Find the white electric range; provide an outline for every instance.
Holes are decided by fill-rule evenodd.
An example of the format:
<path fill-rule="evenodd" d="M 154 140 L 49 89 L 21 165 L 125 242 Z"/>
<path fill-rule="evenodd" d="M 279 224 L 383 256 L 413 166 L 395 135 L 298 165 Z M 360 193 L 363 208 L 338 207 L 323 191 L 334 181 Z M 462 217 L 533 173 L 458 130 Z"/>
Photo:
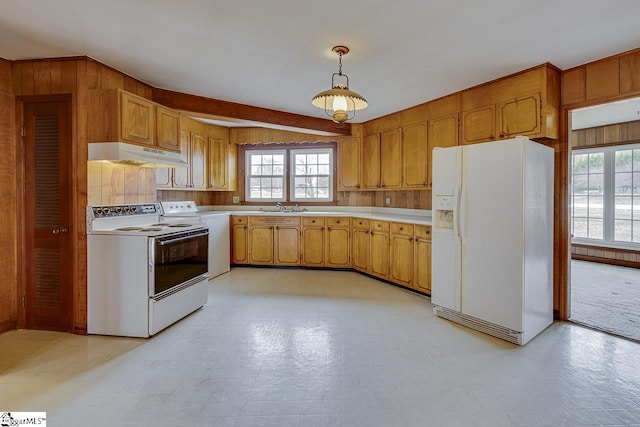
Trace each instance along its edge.
<path fill-rule="evenodd" d="M 88 333 L 93 334 L 144 337 L 153 335 L 207 303 L 208 256 L 209 235 L 207 226 L 197 220 L 159 221 L 162 210 L 159 203 L 97 206 L 87 206 L 88 260 Z"/>

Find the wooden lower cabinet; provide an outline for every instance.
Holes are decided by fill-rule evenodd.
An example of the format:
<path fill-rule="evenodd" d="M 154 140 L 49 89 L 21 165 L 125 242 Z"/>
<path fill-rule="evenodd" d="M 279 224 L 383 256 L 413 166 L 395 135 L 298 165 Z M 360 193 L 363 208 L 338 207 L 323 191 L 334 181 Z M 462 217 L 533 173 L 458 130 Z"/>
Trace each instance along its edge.
<path fill-rule="evenodd" d="M 338 218 L 327 218 L 327 224 L 324 237 L 325 253 L 325 266 L 339 268 L 348 268 L 351 266 L 350 247 L 350 235 L 349 218 L 343 217 Z"/>
<path fill-rule="evenodd" d="M 390 244 L 389 235 L 389 223 L 385 221 L 371 221 L 370 242 L 370 268 L 369 273 L 376 276 L 387 279 L 389 276 L 389 248 Z"/>
<path fill-rule="evenodd" d="M 351 268 L 427 294 L 431 294 L 431 226 L 347 217 L 239 216 L 232 215 L 231 220 L 231 264 L 242 264 L 323 267 L 338 268 Z"/>
<path fill-rule="evenodd" d="M 390 230 L 390 280 L 406 286 L 411 286 L 414 278 L 414 238 L 413 225 L 396 223 L 391 223 Z"/>
<path fill-rule="evenodd" d="M 414 259 L 413 263 L 414 265 L 414 281 L 412 287 L 418 291 L 426 293 L 430 295 L 431 293 L 431 240 L 429 239 L 416 238 L 415 242 Z"/>
<path fill-rule="evenodd" d="M 279 265 L 300 265 L 300 227 L 296 225 L 285 225 L 283 226 L 274 226 L 274 237 L 275 255 L 274 264 Z"/>
<path fill-rule="evenodd" d="M 352 218 L 352 265 L 353 269 L 364 272 L 369 272 L 370 244 L 370 225 L 368 219 L 360 219 Z"/>
<path fill-rule="evenodd" d="M 248 217 L 244 216 L 231 216 L 230 222 L 231 222 L 231 257 L 230 264 L 246 264 L 249 262 L 248 255 Z"/>
<path fill-rule="evenodd" d="M 314 217 L 303 217 L 302 222 L 302 265 L 309 266 L 324 267 L 347 268 L 351 267 L 350 250 L 350 235 L 349 218 L 345 217 L 334 218 Z"/>
<path fill-rule="evenodd" d="M 273 264 L 274 258 L 274 242 L 273 225 L 250 225 L 249 228 L 248 238 L 249 246 L 249 264 Z"/>

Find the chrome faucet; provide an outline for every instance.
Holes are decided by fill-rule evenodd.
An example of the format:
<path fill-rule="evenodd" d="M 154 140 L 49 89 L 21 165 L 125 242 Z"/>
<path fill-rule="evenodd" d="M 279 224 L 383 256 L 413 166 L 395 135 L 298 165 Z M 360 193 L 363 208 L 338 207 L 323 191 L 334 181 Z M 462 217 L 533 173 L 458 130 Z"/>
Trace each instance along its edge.
<path fill-rule="evenodd" d="M 284 203 L 278 202 L 277 201 L 276 206 L 280 211 L 287 211 L 287 207 L 282 204 Z"/>

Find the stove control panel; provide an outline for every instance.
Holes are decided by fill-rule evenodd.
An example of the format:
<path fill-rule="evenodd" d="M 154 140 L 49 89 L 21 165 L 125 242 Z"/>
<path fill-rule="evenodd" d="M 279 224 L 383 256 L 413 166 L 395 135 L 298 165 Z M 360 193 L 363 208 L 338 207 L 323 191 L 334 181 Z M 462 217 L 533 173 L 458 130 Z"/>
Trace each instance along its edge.
<path fill-rule="evenodd" d="M 159 203 L 150 203 L 146 204 L 122 205 L 87 206 L 88 216 L 94 218 L 102 218 L 124 216 L 150 214 L 161 214 L 161 208 Z"/>

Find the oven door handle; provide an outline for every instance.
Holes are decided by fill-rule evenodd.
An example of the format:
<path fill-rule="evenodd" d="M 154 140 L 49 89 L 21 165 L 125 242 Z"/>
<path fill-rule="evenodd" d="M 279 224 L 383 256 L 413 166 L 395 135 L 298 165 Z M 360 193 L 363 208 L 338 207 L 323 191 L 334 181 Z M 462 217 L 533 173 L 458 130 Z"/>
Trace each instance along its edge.
<path fill-rule="evenodd" d="M 209 232 L 203 232 L 205 233 L 196 234 L 192 234 L 187 236 L 166 240 L 157 240 L 157 242 L 160 246 L 165 245 L 177 242 L 191 239 L 199 237 L 208 236 Z"/>

